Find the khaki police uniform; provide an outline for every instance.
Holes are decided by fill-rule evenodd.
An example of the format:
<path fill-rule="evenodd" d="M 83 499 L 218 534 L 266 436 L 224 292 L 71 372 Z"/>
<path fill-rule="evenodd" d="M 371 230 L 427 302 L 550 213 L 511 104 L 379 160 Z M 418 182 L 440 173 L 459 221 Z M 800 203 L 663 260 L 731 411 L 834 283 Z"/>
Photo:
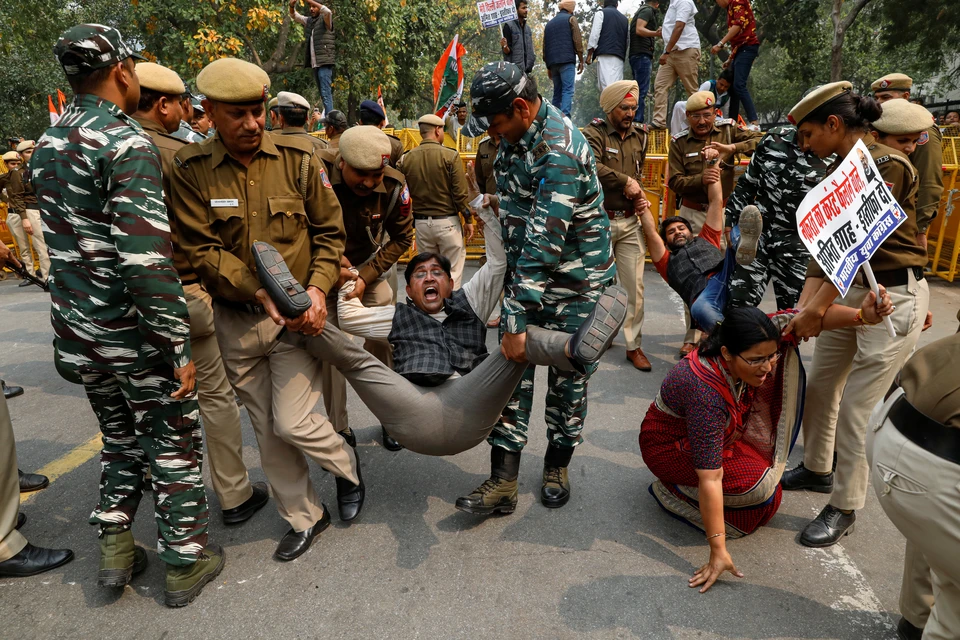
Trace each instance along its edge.
<path fill-rule="evenodd" d="M 309 135 L 302 127 L 283 127 L 280 131 L 275 130 L 271 133 L 275 135 L 291 135 L 304 137 L 310 140 L 318 151 L 326 149 L 329 146 L 327 141 L 318 137 Z"/>
<path fill-rule="evenodd" d="M 960 354 L 960 337 L 959 333 L 935 342 L 917 351 L 904 366 L 899 377 L 899 385 L 875 411 L 870 421 L 870 454 L 873 485 L 882 508 L 907 540 L 899 610 L 907 621 L 924 630 L 924 640 L 955 640 L 960 632 L 960 502 L 960 377 L 954 374 Z"/>
<path fill-rule="evenodd" d="M 496 179 L 494 171 L 494 164 L 498 150 L 498 146 L 491 137 L 486 137 L 478 145 L 474 168 L 477 185 L 482 194 L 489 194 L 494 195 L 497 191 Z"/>
<path fill-rule="evenodd" d="M 384 180 L 369 196 L 358 196 L 343 181 L 336 152 L 329 150 L 319 153 L 341 206 L 346 237 L 344 256 L 359 272 L 359 277 L 365 282 L 365 290 L 361 300 L 365 307 L 380 307 L 394 304 L 396 294 L 387 277 L 392 268 L 414 243 L 414 229 L 411 211 L 411 198 L 402 173 L 388 166 L 384 168 Z M 323 366 L 323 394 L 326 413 L 339 433 L 348 428 L 348 419 L 346 407 L 346 380 L 335 367 L 325 362 Z M 392 350 L 388 342 L 367 339 L 364 348 L 392 369 Z M 328 320 L 337 326 L 337 291 L 331 291 L 327 298 Z"/>
<path fill-rule="evenodd" d="M 917 223 L 918 231 L 925 234 L 937 215 L 943 190 L 943 135 L 935 123 L 921 135 L 914 151 L 909 155 L 909 159 L 916 169 L 919 179 L 917 202 Z"/>
<path fill-rule="evenodd" d="M 29 273 L 34 273 L 36 269 L 27 236 L 22 225 L 22 219 L 15 211 L 9 196 L 6 190 L 13 172 L 9 170 L 0 176 L 0 201 L 7 205 L 7 213 L 6 222 L 9 230 L 16 243 L 17 256 Z"/>
<path fill-rule="evenodd" d="M 223 510 L 231 509 L 241 505 L 252 496 L 253 491 L 243 459 L 243 444 L 239 409 L 225 371 L 215 331 L 211 296 L 203 289 L 200 279 L 190 264 L 180 246 L 171 200 L 171 179 L 175 155 L 187 143 L 168 134 L 159 124 L 152 120 L 134 117 L 157 145 L 161 158 L 164 197 L 170 217 L 174 264 L 181 279 L 190 318 L 190 338 L 193 360 L 197 370 L 198 396 L 213 486 Z"/>
<path fill-rule="evenodd" d="M 864 507 L 869 471 L 866 456 L 866 425 L 872 411 L 917 343 L 929 305 L 929 287 L 922 274 L 927 260 L 926 252 L 917 244 L 916 204 L 918 183 L 916 171 L 904 154 L 880 144 L 869 133 L 863 139 L 881 175 L 908 218 L 879 248 L 870 262 L 879 283 L 884 285 L 896 309 L 890 317 L 897 334 L 891 339 L 884 324 L 824 331 L 817 339 L 806 391 L 803 429 L 805 450 L 804 466 L 815 473 L 826 474 L 832 471 L 834 451 L 838 458 L 830 504 L 840 510 L 855 510 Z M 833 302 L 858 309 L 870 288 L 861 281 L 862 274 L 844 297 L 839 297 Z M 823 270 L 812 260 L 806 277 L 824 277 Z"/>
<path fill-rule="evenodd" d="M 18 468 L 14 434 L 6 400 L 0 393 L 0 562 L 8 560 L 19 553 L 27 545 L 27 540 L 16 530 L 20 501 Z"/>
<path fill-rule="evenodd" d="M 634 202 L 626 197 L 623 191 L 629 177 L 641 184 L 648 137 L 646 125 L 635 122 L 624 138 L 608 120 L 596 118 L 582 131 L 590 145 L 596 160 L 597 174 L 604 193 L 604 208 L 610 220 L 610 228 L 618 278 L 628 295 L 628 309 L 623 329 L 627 351 L 640 350 L 644 313 L 644 291 L 643 274 L 646 249 L 638 218 L 634 211 Z"/>
<path fill-rule="evenodd" d="M 304 453 L 334 475 L 359 485 L 357 457 L 327 419 L 313 411 L 321 395 L 321 364 L 306 352 L 276 340 L 280 329 L 256 303 L 255 294 L 260 287 L 251 248 L 254 241 L 267 241 L 281 253 L 292 274 L 304 287 L 315 286 L 325 293 L 332 290 L 339 276 L 339 260 L 345 242 L 340 206 L 313 144 L 301 136 L 264 135 L 248 167 L 231 158 L 218 133 L 208 140 L 183 148 L 176 156 L 172 180 L 173 205 L 182 248 L 214 299 L 214 319 L 227 376 L 246 407 L 257 436 L 263 468 L 282 517 L 298 532 L 314 525 L 324 513 L 313 486 Z M 304 157 L 307 161 L 307 184 L 300 184 Z"/>
<path fill-rule="evenodd" d="M 404 152 L 404 146 L 401 140 L 397 137 L 389 134 L 385 134 L 389 140 L 391 147 L 389 166 L 395 169 L 397 168 L 398 163 Z"/>
<path fill-rule="evenodd" d="M 31 182 L 25 178 L 26 167 L 22 164 L 19 169 L 10 172 L 10 177 L 6 187 L 8 196 L 15 212 L 21 218 L 17 222 L 25 242 L 20 246 L 21 256 L 25 253 L 29 256 L 31 243 L 37 256 L 42 277 L 46 278 L 50 271 L 50 260 L 43 232 L 43 227 L 37 200 Z M 33 233 L 29 235 L 23 227 L 23 220 L 29 221 Z M 32 274 L 33 258 L 30 254 L 29 265 Z"/>
<path fill-rule="evenodd" d="M 406 153 L 401 158 L 397 168 L 405 175 L 412 198 L 416 231 L 416 242 L 418 253 L 433 252 L 444 256 L 451 262 L 451 271 L 455 288 L 460 288 L 465 259 L 465 244 L 459 216 L 461 212 L 468 223 L 472 223 L 465 173 L 458 152 L 431 140 L 424 140 L 418 147 Z"/>

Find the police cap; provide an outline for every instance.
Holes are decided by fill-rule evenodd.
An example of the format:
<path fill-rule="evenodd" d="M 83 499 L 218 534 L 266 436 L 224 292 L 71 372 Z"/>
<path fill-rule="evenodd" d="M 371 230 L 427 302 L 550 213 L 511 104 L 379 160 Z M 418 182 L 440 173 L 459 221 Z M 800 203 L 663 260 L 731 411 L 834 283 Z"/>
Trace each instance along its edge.
<path fill-rule="evenodd" d="M 353 168 L 364 171 L 374 171 L 385 167 L 389 164 L 391 153 L 391 145 L 388 137 L 377 127 L 369 125 L 363 125 L 351 128 L 344 132 L 339 142 L 339 152 L 344 161 Z"/>
<path fill-rule="evenodd" d="M 166 95 L 182 95 L 186 90 L 184 84 L 176 72 L 164 66 L 150 62 L 141 62 L 135 68 L 142 88 Z"/>
<path fill-rule="evenodd" d="M 271 82 L 267 73 L 257 65 L 237 58 L 221 58 L 207 65 L 199 74 L 196 81 L 197 89 L 206 95 L 209 100 L 228 103 L 248 103 L 261 102 L 266 99 Z"/>
<path fill-rule="evenodd" d="M 908 91 L 912 88 L 913 80 L 908 76 L 901 73 L 894 73 L 883 76 L 871 84 L 871 90 L 874 92 L 889 90 L 898 91 Z"/>
<path fill-rule="evenodd" d="M 902 135 L 919 133 L 931 127 L 933 123 L 931 115 L 927 109 L 920 105 L 912 103 L 904 99 L 892 99 L 881 104 L 882 114 L 879 119 L 871 123 L 872 128 L 883 133 L 893 135 Z"/>
<path fill-rule="evenodd" d="M 788 115 L 788 119 L 792 124 L 799 125 L 815 110 L 840 96 L 852 91 L 852 84 L 847 81 L 840 81 L 823 85 L 813 90 L 799 102 L 795 105 Z"/>

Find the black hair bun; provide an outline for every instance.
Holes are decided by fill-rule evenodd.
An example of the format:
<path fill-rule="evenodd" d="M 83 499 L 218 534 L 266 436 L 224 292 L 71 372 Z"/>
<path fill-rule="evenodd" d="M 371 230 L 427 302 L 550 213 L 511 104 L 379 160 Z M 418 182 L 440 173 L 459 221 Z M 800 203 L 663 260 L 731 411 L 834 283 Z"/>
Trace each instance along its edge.
<path fill-rule="evenodd" d="M 857 103 L 855 106 L 858 116 L 864 121 L 869 123 L 878 120 L 882 114 L 882 109 L 880 104 L 871 96 L 860 95 L 856 97 Z"/>

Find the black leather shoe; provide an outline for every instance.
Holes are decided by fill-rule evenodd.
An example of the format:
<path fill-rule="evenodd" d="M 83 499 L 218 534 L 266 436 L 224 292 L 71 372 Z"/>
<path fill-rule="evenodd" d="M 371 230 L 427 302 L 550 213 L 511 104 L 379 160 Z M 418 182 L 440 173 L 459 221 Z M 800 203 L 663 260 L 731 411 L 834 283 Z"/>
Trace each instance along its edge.
<path fill-rule="evenodd" d="M 0 380 L 0 386 L 2 386 L 2 390 L 5 398 L 8 399 L 22 395 L 24 392 L 23 388 L 19 386 L 10 386 L 6 385 L 4 381 Z"/>
<path fill-rule="evenodd" d="M 49 479 L 45 476 L 37 474 L 27 473 L 18 470 L 20 493 L 36 491 L 45 488 L 49 485 Z"/>
<path fill-rule="evenodd" d="M 72 560 L 74 556 L 72 551 L 67 549 L 51 549 L 36 547 L 28 543 L 18 554 L 0 564 L 0 577 L 26 577 L 36 575 L 53 569 L 63 565 Z"/>
<path fill-rule="evenodd" d="M 16 527 L 17 531 L 25 525 L 27 519 L 25 514 L 19 511 L 18 516 Z"/>
<path fill-rule="evenodd" d="M 800 543 L 805 546 L 817 548 L 831 546 L 839 542 L 841 538 L 854 532 L 856 516 L 854 511 L 846 513 L 828 504 L 813 521 L 806 526 L 800 537 Z"/>
<path fill-rule="evenodd" d="M 262 482 L 257 482 L 252 484 L 253 492 L 250 498 L 239 506 L 229 509 L 223 511 L 223 521 L 225 525 L 230 525 L 239 524 L 249 519 L 261 508 L 268 502 L 269 496 L 266 483 Z"/>
<path fill-rule="evenodd" d="M 32 284 L 29 280 L 25 279 L 23 279 L 17 286 L 21 288 L 30 286 Z"/>
<path fill-rule="evenodd" d="M 785 471 L 781 479 L 781 483 L 783 490 L 800 490 L 804 489 L 810 491 L 828 494 L 832 492 L 834 483 L 834 472 L 823 475 L 813 472 L 805 468 L 802 462 L 793 469 Z"/>
<path fill-rule="evenodd" d="M 355 485 L 348 480 L 336 477 L 337 498 L 339 515 L 341 521 L 348 522 L 353 520 L 359 516 L 363 506 L 365 495 L 365 487 L 362 478 L 359 455 L 356 456 L 357 472 L 359 484 Z"/>
<path fill-rule="evenodd" d="M 308 310 L 313 303 L 301 284 L 293 277 L 279 251 L 271 245 L 261 241 L 255 241 L 252 246 L 254 258 L 260 282 L 283 316 L 290 318 L 297 318 Z"/>
<path fill-rule="evenodd" d="M 404 446 L 402 445 L 394 439 L 387 433 L 386 429 L 381 426 L 382 434 L 382 443 L 385 449 L 395 452 L 404 449 Z"/>
<path fill-rule="evenodd" d="M 307 529 L 301 532 L 297 532 L 292 529 L 282 538 L 275 552 L 275 558 L 282 561 L 292 561 L 307 551 L 311 545 L 314 538 L 329 527 L 331 523 L 331 518 L 329 514 L 329 510 L 326 505 L 322 505 L 324 513 L 320 520 Z"/>
<path fill-rule="evenodd" d="M 901 617 L 897 627 L 897 632 L 899 640 L 922 640 L 923 628 L 917 627 L 902 617 Z"/>
<path fill-rule="evenodd" d="M 355 434 L 350 427 L 348 427 L 339 433 L 350 447 L 356 448 L 357 444 L 356 438 Z"/>

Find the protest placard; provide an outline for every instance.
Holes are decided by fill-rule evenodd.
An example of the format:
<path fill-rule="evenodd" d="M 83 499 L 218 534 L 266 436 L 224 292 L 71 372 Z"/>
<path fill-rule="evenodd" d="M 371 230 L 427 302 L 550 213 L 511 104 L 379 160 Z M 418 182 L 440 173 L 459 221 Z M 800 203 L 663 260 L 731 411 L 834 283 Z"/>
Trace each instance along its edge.
<path fill-rule="evenodd" d="M 868 261 L 880 246 L 908 217 L 882 178 L 865 144 L 859 140 L 851 151 L 835 170 L 807 194 L 796 213 L 799 234 L 807 249 L 842 295 L 846 295 L 861 265 L 874 293 L 878 290 Z M 888 331 L 892 331 L 892 324 L 888 318 L 884 318 Z"/>
<path fill-rule="evenodd" d="M 515 0 L 483 0 L 477 3 L 477 7 L 481 23 L 484 28 L 494 27 L 501 24 L 518 19 Z"/>

